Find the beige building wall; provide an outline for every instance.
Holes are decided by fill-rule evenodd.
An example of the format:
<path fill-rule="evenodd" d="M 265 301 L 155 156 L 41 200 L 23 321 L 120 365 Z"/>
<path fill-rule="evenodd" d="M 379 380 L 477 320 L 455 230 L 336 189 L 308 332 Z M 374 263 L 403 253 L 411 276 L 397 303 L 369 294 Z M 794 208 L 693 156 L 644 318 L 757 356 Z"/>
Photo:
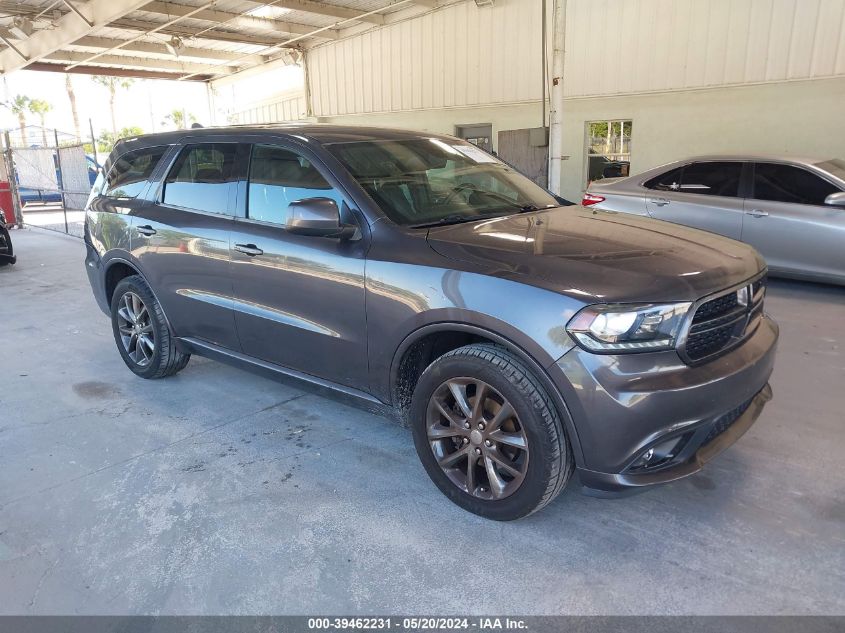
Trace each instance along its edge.
<path fill-rule="evenodd" d="M 401 128 L 447 134 L 454 134 L 456 126 L 479 124 L 491 124 L 495 149 L 497 136 L 499 131 L 541 126 L 542 116 L 542 106 L 539 100 L 533 103 L 472 107 L 432 109 L 413 111 L 374 113 L 354 115 L 322 116 L 317 119 L 319 122 Z"/>
<path fill-rule="evenodd" d="M 564 153 L 569 158 L 562 163 L 562 196 L 574 201 L 579 200 L 586 185 L 586 131 L 588 121 L 623 120 L 633 121 L 631 168 L 633 174 L 673 160 L 696 155 L 718 153 L 770 153 L 825 158 L 845 157 L 845 124 L 841 123 L 845 91 L 845 77 L 633 95 L 565 99 L 564 104 Z M 507 105 L 321 117 L 324 122 L 406 128 L 453 135 L 456 125 L 492 123 L 494 139 L 500 130 L 539 127 L 541 103 Z"/>
<path fill-rule="evenodd" d="M 586 122 L 623 119 L 633 121 L 631 168 L 633 173 L 679 158 L 706 153 L 775 153 L 845 158 L 845 127 L 841 122 L 845 92 L 845 0 L 567 0 L 566 9 L 565 67 L 563 75 L 563 128 L 562 196 L 578 201 L 585 186 Z M 424 13 L 398 14 L 382 26 L 345 34 L 340 40 L 316 46 L 306 51 L 312 115 L 319 121 L 406 128 L 452 134 L 458 125 L 491 123 L 495 149 L 499 131 L 543 126 L 541 67 L 542 16 L 540 0 L 497 0 L 492 7 L 479 7 L 471 0 L 452 0 Z M 287 120 L 307 109 L 299 69 L 272 68 L 272 72 L 297 80 L 288 86 L 267 71 L 215 82 L 217 109 L 228 118 L 244 122 Z M 603 45 L 604 36 L 615 44 Z"/>
<path fill-rule="evenodd" d="M 635 95 L 564 100 L 564 153 L 570 157 L 562 163 L 562 196 L 577 200 L 586 185 L 586 122 L 623 119 L 633 121 L 631 161 L 632 174 L 670 161 L 696 155 L 716 153 L 751 154 L 756 153 L 807 156 L 825 159 L 834 157 L 845 158 L 845 124 L 841 123 L 845 100 L 845 77 L 832 79 L 821 79 Z"/>

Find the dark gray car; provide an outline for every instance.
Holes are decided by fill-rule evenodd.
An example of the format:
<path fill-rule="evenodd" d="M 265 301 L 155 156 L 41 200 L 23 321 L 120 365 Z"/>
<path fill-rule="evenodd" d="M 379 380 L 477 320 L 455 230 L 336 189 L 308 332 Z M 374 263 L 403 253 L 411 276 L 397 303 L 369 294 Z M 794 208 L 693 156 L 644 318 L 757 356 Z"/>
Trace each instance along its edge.
<path fill-rule="evenodd" d="M 515 519 L 541 508 L 559 493 L 575 470 L 585 491 L 603 495 L 635 490 L 691 474 L 747 431 L 771 396 L 769 384 L 779 329 L 763 311 L 766 265 L 753 249 L 734 240 L 651 219 L 569 206 L 477 147 L 447 136 L 365 128 L 303 125 L 195 130 L 140 137 L 117 144 L 90 199 L 86 219 L 87 269 L 96 299 L 111 319 L 118 349 L 130 370 L 147 379 L 169 376 L 184 368 L 193 353 L 268 372 L 294 377 L 395 409 L 410 424 L 419 456 L 435 484 L 459 506 L 493 519 Z"/>

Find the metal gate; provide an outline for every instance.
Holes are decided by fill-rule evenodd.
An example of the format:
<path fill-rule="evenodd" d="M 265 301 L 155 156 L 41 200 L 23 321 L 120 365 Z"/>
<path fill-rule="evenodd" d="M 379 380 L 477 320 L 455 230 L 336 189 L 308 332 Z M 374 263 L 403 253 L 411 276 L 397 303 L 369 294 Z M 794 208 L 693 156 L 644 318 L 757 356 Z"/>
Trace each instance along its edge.
<path fill-rule="evenodd" d="M 22 134 L 20 141 L 6 132 L 3 137 L 4 145 L 3 151 L 4 167 L 7 174 L 6 189 L 11 198 L 16 224 L 40 227 L 82 237 L 84 224 L 84 207 L 97 172 L 96 162 L 85 153 L 83 145 L 74 138 L 54 130 L 49 131 L 40 129 L 39 142 L 30 142 L 26 135 Z M 0 197 L 4 185 L 0 181 Z"/>

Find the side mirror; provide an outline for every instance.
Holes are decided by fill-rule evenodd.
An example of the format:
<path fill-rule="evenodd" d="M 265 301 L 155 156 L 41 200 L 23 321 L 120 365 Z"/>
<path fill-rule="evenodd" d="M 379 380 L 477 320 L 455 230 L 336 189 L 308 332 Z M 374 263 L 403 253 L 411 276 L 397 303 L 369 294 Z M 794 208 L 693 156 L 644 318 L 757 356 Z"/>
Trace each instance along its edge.
<path fill-rule="evenodd" d="M 342 224 L 340 217 L 340 211 L 336 202 L 330 198 L 320 197 L 316 197 L 294 201 L 288 205 L 288 215 L 285 226 L 287 231 L 296 234 L 324 237 L 347 238 L 353 236 L 356 230 L 355 226 Z"/>
<path fill-rule="evenodd" d="M 836 192 L 828 195 L 825 199 L 825 205 L 836 206 L 841 207 L 845 207 L 845 192 Z"/>

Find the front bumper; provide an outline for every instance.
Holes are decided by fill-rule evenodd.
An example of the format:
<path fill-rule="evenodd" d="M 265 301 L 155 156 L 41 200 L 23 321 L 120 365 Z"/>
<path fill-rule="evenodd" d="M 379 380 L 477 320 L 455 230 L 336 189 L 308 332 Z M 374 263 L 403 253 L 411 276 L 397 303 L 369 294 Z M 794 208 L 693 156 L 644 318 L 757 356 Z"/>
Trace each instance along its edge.
<path fill-rule="evenodd" d="M 617 355 L 595 355 L 576 347 L 563 356 L 551 369 L 571 415 L 581 458 L 578 465 L 579 476 L 586 493 L 606 496 L 635 491 L 651 485 L 668 482 L 697 472 L 708 461 L 738 440 L 759 416 L 772 394 L 768 381 L 772 371 L 779 331 L 775 322 L 765 315 L 754 334 L 739 347 L 712 361 L 695 367 L 684 364 L 674 351 Z M 643 466 L 642 457 L 650 449 L 671 444 L 676 437 L 679 441 L 671 456 L 651 467 Z"/>

